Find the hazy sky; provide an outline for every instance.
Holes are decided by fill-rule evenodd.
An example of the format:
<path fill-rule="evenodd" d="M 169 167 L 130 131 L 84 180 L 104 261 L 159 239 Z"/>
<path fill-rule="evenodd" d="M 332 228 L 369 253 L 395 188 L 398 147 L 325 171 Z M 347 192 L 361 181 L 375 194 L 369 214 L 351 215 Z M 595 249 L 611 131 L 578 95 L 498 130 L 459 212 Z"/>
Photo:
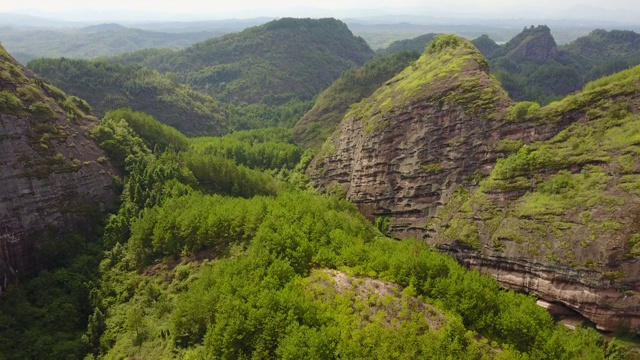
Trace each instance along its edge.
<path fill-rule="evenodd" d="M 251 15 L 256 15 L 256 9 L 266 9 L 265 16 L 273 16 L 283 9 L 289 9 L 288 16 L 295 12 L 292 8 L 308 7 L 331 10 L 362 9 L 363 12 L 385 8 L 390 11 L 404 9 L 420 10 L 426 12 L 432 10 L 445 9 L 450 12 L 476 13 L 480 14 L 505 11 L 512 12 L 516 11 L 523 16 L 532 12 L 543 14 L 558 10 L 565 10 L 577 5 L 587 5 L 612 10 L 634 10 L 638 5 L 637 0 L 485 0 L 368 0 L 259 0 L 169 0 L 117 0 L 101 1 L 55 0 L 2 0 L 0 4 L 0 12 L 6 12 L 30 9 L 34 12 L 54 12 L 58 13 L 83 10 L 100 10 L 112 13 L 119 10 L 142 11 L 153 13 L 208 14 L 240 14 L 245 11 L 249 11 Z"/>

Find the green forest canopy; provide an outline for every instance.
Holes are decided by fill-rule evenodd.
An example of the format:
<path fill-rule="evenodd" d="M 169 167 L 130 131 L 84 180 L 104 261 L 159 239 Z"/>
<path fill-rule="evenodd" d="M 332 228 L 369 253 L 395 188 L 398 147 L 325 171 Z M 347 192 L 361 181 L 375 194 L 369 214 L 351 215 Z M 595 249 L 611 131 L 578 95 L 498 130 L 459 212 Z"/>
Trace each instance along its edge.
<path fill-rule="evenodd" d="M 555 325 L 549 314 L 537 305 L 533 297 L 501 290 L 496 281 L 461 267 L 450 257 L 431 250 L 424 242 L 411 240 L 401 242 L 386 238 L 349 203 L 335 196 L 319 195 L 300 189 L 304 179 L 292 175 L 297 167 L 278 180 L 256 169 L 272 166 L 292 167 L 293 162 L 264 161 L 250 169 L 236 163 L 241 155 L 252 159 L 253 147 L 290 143 L 290 136 L 280 130 L 261 130 L 231 135 L 207 144 L 203 138 L 186 141 L 146 115 L 122 109 L 105 117 L 93 133 L 110 153 L 124 154 L 125 174 L 120 210 L 109 218 L 100 243 L 83 242 L 62 267 L 45 272 L 2 298 L 0 353 L 7 359 L 80 357 L 99 358 L 254 358 L 445 358 L 468 359 L 493 358 L 546 359 L 623 358 L 628 351 L 619 340 L 605 341 L 594 330 L 582 327 L 573 332 Z M 380 293 L 361 287 L 371 278 L 400 285 L 398 289 Z M 342 273 L 353 287 L 343 291 L 335 281 Z M 154 131 L 137 133 L 134 129 L 145 121 Z"/>

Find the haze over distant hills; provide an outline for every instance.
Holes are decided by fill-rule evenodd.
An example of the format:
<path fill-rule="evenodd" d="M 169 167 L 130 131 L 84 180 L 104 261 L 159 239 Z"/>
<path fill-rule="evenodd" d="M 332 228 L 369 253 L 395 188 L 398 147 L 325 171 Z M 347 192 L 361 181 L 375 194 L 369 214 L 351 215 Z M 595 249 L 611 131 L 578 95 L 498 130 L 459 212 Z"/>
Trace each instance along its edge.
<path fill-rule="evenodd" d="M 112 56 L 148 48 L 165 48 L 177 50 L 203 40 L 242 30 L 246 28 L 263 24 L 275 18 L 269 17 L 260 17 L 240 19 L 189 21 L 180 21 L 178 16 L 174 21 L 154 21 L 80 22 L 65 21 L 59 19 L 0 13 L 0 40 L 5 48 L 19 61 L 24 64 L 37 57 L 60 57 L 89 59 L 104 56 Z M 498 43 L 506 42 L 531 24 L 547 24 L 552 30 L 553 36 L 559 45 L 566 44 L 597 29 L 615 29 L 640 31 L 640 25 L 614 23 L 605 21 L 515 19 L 470 19 L 414 15 L 395 15 L 350 17 L 344 20 L 354 35 L 362 37 L 374 50 L 386 47 L 395 41 L 413 38 L 430 33 L 452 33 L 469 39 L 473 39 L 485 34 Z"/>
<path fill-rule="evenodd" d="M 375 1 L 367 8 L 347 2 L 339 6 L 329 2 L 314 6 L 295 5 L 287 7 L 270 2 L 270 7 L 258 6 L 233 10 L 230 5 L 188 7 L 188 2 L 178 10 L 158 6 L 144 9 L 130 5 L 126 11 L 111 5 L 101 5 L 103 9 L 77 8 L 49 10 L 45 7 L 28 8 L 29 2 L 21 6 L 0 5 L 0 42 L 22 63 L 39 56 L 54 57 L 91 58 L 108 55 L 115 55 L 150 47 L 178 49 L 205 39 L 259 25 L 281 17 L 309 17 L 314 18 L 333 17 L 344 21 L 356 36 L 362 36 L 373 49 L 385 47 L 394 41 L 412 38 L 429 33 L 451 33 L 470 39 L 486 34 L 499 43 L 504 43 L 520 32 L 524 26 L 545 24 L 553 30 L 553 36 L 559 45 L 565 44 L 596 29 L 640 31 L 640 12 L 630 9 L 616 9 L 616 1 L 594 6 L 586 3 L 564 2 L 560 5 L 545 6 L 545 2 L 530 6 L 522 6 L 515 3 L 505 7 L 492 6 L 488 1 L 481 8 L 475 5 L 442 8 L 429 4 L 410 7 L 401 1 L 397 4 L 377 6 Z M 122 38 L 117 44 L 105 45 L 99 32 L 89 35 L 76 35 L 76 29 L 105 23 L 116 23 L 130 29 L 120 29 Z M 79 41 L 89 45 L 76 51 L 66 48 L 63 44 Z M 59 30 L 56 34 L 38 32 L 43 28 Z M 138 33 L 142 30 L 164 34 Z M 184 33 L 181 35 L 168 35 L 164 33 Z M 457 0 L 458 5 L 466 0 Z"/>
<path fill-rule="evenodd" d="M 448 24 L 453 20 L 537 19 L 546 20 L 574 20 L 602 22 L 610 22 L 618 24 L 640 24 L 640 12 L 635 10 L 632 3 L 626 0 L 615 0 L 604 3 L 596 1 L 580 0 L 572 0 L 557 2 L 544 0 L 533 3 L 521 0 L 506 3 L 497 1 L 485 1 L 481 3 L 465 0 L 457 0 L 442 4 L 404 0 L 391 3 L 380 1 L 370 1 L 364 4 L 360 1 L 330 1 L 316 2 L 311 0 L 295 2 L 279 1 L 272 1 L 268 3 L 254 3 L 246 0 L 230 3 L 195 4 L 189 1 L 183 1 L 180 5 L 172 4 L 155 4 L 151 7 L 143 1 L 132 3 L 122 3 L 115 1 L 105 4 L 92 4 L 79 6 L 73 3 L 65 4 L 63 0 L 55 5 L 33 1 L 25 1 L 18 4 L 8 4 L 0 5 L 0 13 L 10 13 L 51 19 L 59 21 L 84 22 L 97 22 L 114 21 L 131 23 L 148 22 L 183 22 L 237 18 L 242 19 L 260 17 L 334 17 L 342 19 L 369 19 L 394 17 L 401 17 L 405 21 L 424 24 L 421 18 L 429 18 L 429 24 L 435 19 L 444 19 Z"/>

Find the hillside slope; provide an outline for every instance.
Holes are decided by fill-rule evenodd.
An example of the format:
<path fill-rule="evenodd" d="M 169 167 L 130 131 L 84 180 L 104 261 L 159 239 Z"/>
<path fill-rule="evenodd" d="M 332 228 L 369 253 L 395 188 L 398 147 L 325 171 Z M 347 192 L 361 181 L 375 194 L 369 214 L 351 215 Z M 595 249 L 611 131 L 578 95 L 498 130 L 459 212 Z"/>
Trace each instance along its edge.
<path fill-rule="evenodd" d="M 417 237 L 455 255 L 460 262 L 494 276 L 505 286 L 532 292 L 544 299 L 565 304 L 595 322 L 601 329 L 612 330 L 621 322 L 628 322 L 632 329 L 640 324 L 637 293 L 640 289 L 635 248 L 637 241 L 634 214 L 640 210 L 640 200 L 636 188 L 637 160 L 635 128 L 640 122 L 638 104 L 639 68 L 590 85 L 582 93 L 541 109 L 534 103 L 513 103 L 489 75 L 486 61 L 470 42 L 453 36 L 440 36 L 430 44 L 421 58 L 347 113 L 335 135 L 324 144 L 323 150 L 313 161 L 308 172 L 315 185 L 323 189 L 341 187 L 366 216 L 391 218 L 390 232 L 398 237 Z"/>
<path fill-rule="evenodd" d="M 640 35 L 630 31 L 614 31 L 597 30 L 566 45 L 557 46 L 549 28 L 545 26 L 532 27 L 525 29 L 504 45 L 498 46 L 491 44 L 490 39 L 481 37 L 473 41 L 490 61 L 492 70 L 513 99 L 533 101 L 545 104 L 563 97 L 582 88 L 587 82 L 628 68 L 640 64 Z"/>
<path fill-rule="evenodd" d="M 164 48 L 176 50 L 184 48 L 198 42 L 220 35 L 222 33 L 202 32 L 169 33 L 146 31 L 140 29 L 128 28 L 115 24 L 104 24 L 78 29 L 57 30 L 45 29 L 18 29 L 10 27 L 0 27 L 0 37 L 5 48 L 23 64 L 40 57 L 56 58 L 60 57 L 89 59 L 93 58 L 118 55 L 147 48 Z"/>
<path fill-rule="evenodd" d="M 30 276 L 49 266 L 54 262 L 75 252 L 74 233 L 92 233 L 98 225 L 102 213 L 115 203 L 117 196 L 112 184 L 115 170 L 106 159 L 104 153 L 87 134 L 97 121 L 91 114 L 91 109 L 83 100 L 65 94 L 24 68 L 0 46 L 0 151 L 3 155 L 0 165 L 0 260 L 0 290 L 17 280 L 18 275 Z"/>
<path fill-rule="evenodd" d="M 74 60 L 62 58 L 60 59 L 37 59 L 28 64 L 29 68 L 50 82 L 68 92 L 86 100 L 95 110 L 97 116 L 104 116 L 107 111 L 122 107 L 129 107 L 134 110 L 149 113 L 165 124 L 172 126 L 188 135 L 220 135 L 230 130 L 225 115 L 218 102 L 209 96 L 198 92 L 178 83 L 175 77 L 162 75 L 157 72 L 138 65 L 130 65 L 126 66 L 101 60 Z"/>
<path fill-rule="evenodd" d="M 172 53 L 150 54 L 139 59 L 139 54 L 133 53 L 119 59 L 126 64 L 132 58 L 138 58 L 139 63 L 159 70 L 175 72 L 181 80 L 195 89 L 202 90 L 225 100 L 236 102 L 281 104 L 293 98 L 308 100 L 327 87 L 345 70 L 362 64 L 373 57 L 373 52 L 363 39 L 355 37 L 343 22 L 333 19 L 301 19 L 283 18 L 236 33 L 198 43 L 186 49 Z"/>
<path fill-rule="evenodd" d="M 297 123 L 294 128 L 294 139 L 300 144 L 317 150 L 321 145 L 337 127 L 350 106 L 371 95 L 376 89 L 405 68 L 419 57 L 419 52 L 402 52 L 391 56 L 374 59 L 358 69 L 347 71 L 328 88 L 319 95 L 313 106 Z"/>

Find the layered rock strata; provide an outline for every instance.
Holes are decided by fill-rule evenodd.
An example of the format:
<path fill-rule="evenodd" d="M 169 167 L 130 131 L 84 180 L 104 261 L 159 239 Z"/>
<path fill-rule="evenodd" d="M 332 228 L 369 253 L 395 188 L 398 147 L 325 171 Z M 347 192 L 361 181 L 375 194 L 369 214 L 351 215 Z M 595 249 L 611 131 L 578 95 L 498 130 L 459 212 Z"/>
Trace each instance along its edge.
<path fill-rule="evenodd" d="M 0 290 L 16 280 L 20 275 L 29 276 L 47 267 L 51 255 L 64 250 L 69 242 L 65 238 L 74 234 L 88 234 L 93 230 L 103 213 L 116 202 L 117 195 L 112 183 L 115 172 L 102 151 L 90 137 L 89 132 L 97 120 L 90 115 L 90 109 L 83 100 L 67 96 L 59 90 L 45 83 L 14 60 L 0 46 L 0 161 Z"/>
<path fill-rule="evenodd" d="M 623 155 L 628 163 L 624 174 L 630 179 L 640 167 L 634 148 L 594 147 L 580 153 L 579 130 L 596 124 L 605 137 L 617 126 L 636 126 L 640 81 L 633 78 L 624 84 L 610 84 L 541 109 L 530 103 L 514 104 L 488 74 L 485 60 L 469 42 L 453 37 L 441 37 L 429 45 L 420 59 L 352 109 L 309 167 L 308 174 L 315 186 L 324 190 L 341 191 L 370 218 L 386 216 L 391 219 L 390 234 L 396 238 L 418 237 L 455 256 L 459 262 L 493 276 L 505 287 L 532 293 L 548 301 L 567 305 L 595 323 L 602 329 L 611 331 L 621 324 L 635 329 L 640 325 L 639 262 L 632 248 L 637 231 L 632 214 L 640 210 L 638 193 L 614 187 L 623 177 L 613 165 Z M 502 163 L 515 165 L 513 178 L 500 178 L 495 168 Z M 596 178 L 594 196 L 603 202 L 589 201 L 589 194 L 579 184 Z M 562 196 L 569 206 L 552 208 L 545 197 Z M 621 110 L 618 124 L 607 116 Z M 568 184 L 553 185 L 563 176 Z M 530 199 L 541 195 L 540 205 Z M 521 157 L 532 163 L 517 164 Z"/>

